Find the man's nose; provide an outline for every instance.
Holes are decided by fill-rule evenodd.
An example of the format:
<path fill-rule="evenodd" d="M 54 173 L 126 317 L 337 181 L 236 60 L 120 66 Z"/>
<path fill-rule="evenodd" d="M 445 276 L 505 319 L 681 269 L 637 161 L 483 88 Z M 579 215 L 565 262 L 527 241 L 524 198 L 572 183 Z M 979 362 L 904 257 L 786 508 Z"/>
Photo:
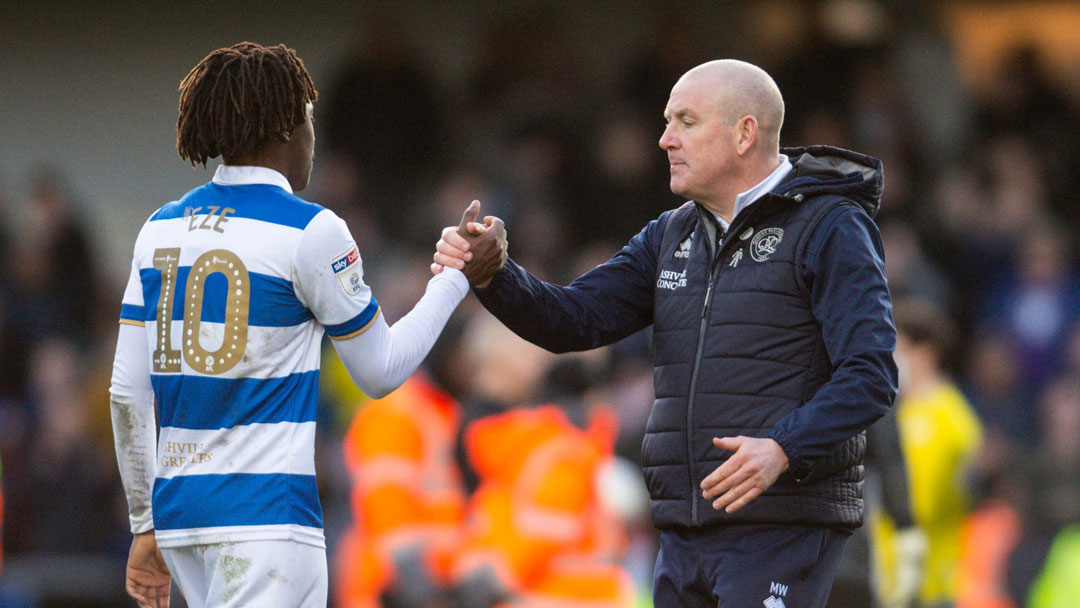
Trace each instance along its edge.
<path fill-rule="evenodd" d="M 666 150 L 675 146 L 675 139 L 671 132 L 670 125 L 665 127 L 664 131 L 661 136 L 658 143 L 660 148 Z"/>

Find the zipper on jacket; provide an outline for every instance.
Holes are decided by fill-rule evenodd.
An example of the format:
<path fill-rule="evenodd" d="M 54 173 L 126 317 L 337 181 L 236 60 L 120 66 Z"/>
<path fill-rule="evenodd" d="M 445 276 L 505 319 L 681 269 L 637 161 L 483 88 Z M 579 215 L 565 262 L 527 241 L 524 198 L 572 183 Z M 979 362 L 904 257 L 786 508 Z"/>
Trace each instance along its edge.
<path fill-rule="evenodd" d="M 712 292 L 718 274 L 723 271 L 723 266 L 718 263 L 729 246 L 744 229 L 761 215 L 761 206 L 736 218 L 726 231 L 720 233 L 718 241 L 714 244 L 711 237 L 709 241 L 710 249 L 709 279 L 700 316 L 699 329 L 687 401 L 686 431 L 687 435 L 686 443 L 688 478 L 690 486 L 691 510 L 691 526 L 699 526 L 699 514 L 697 493 L 700 488 L 694 481 L 693 434 L 693 411 L 698 376 L 701 364 L 708 322 L 708 310 L 711 302 Z M 803 196 L 800 194 L 795 197 L 796 202 L 801 202 Z M 702 218 L 705 223 L 711 220 Z"/>
<path fill-rule="evenodd" d="M 693 408 L 695 399 L 696 387 L 704 346 L 704 340 L 708 323 L 707 312 L 711 299 L 712 290 L 714 285 L 716 264 L 714 259 L 710 265 L 709 272 L 709 279 L 700 318 L 698 336 L 687 401 L 686 429 L 687 435 L 686 445 L 687 451 L 687 465 L 691 505 L 691 526 L 697 526 L 699 521 L 698 502 L 697 493 L 700 487 L 694 481 L 693 434 Z"/>

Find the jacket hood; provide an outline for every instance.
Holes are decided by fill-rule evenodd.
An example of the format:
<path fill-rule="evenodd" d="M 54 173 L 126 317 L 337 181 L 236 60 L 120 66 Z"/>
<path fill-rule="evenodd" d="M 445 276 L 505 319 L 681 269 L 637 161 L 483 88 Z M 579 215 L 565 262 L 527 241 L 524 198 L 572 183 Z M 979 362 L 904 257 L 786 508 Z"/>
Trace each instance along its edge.
<path fill-rule="evenodd" d="M 804 147 L 781 148 L 781 152 L 789 157 L 794 169 L 788 178 L 776 191 L 788 196 L 799 194 L 806 196 L 824 193 L 840 195 L 857 203 L 873 218 L 879 209 L 883 188 L 883 167 L 881 161 L 870 156 L 832 146 L 817 145 Z"/>

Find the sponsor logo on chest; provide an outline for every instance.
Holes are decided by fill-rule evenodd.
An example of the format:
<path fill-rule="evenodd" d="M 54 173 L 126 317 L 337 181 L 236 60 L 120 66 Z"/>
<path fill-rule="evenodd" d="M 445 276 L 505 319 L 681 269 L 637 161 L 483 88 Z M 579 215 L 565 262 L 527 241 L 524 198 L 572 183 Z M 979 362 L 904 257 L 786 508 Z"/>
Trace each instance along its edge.
<path fill-rule="evenodd" d="M 674 291 L 687 285 L 687 279 L 686 270 L 679 271 L 667 270 L 662 270 L 656 285 L 657 289 L 661 289 Z"/>

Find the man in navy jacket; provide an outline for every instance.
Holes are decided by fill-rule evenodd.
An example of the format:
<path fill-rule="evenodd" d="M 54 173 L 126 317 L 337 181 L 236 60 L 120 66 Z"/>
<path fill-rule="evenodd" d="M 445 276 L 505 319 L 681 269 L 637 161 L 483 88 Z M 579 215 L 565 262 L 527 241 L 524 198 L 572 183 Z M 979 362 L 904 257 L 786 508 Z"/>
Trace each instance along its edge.
<path fill-rule="evenodd" d="M 656 398 L 645 433 L 642 458 L 654 524 L 661 530 L 661 547 L 653 583 L 656 606 L 824 606 L 847 535 L 862 522 L 862 464 L 866 428 L 890 408 L 896 391 L 895 334 L 878 230 L 871 219 L 879 205 L 883 177 L 879 160 L 827 146 L 779 149 L 784 102 L 772 78 L 758 67 L 740 61 L 720 59 L 691 69 L 674 85 L 664 115 L 668 124 L 658 144 L 668 155 L 671 191 L 692 201 L 653 220 L 615 256 L 565 287 L 540 281 L 503 255 L 477 253 L 476 239 L 497 237 L 505 248 L 505 231 L 496 218 L 444 230 L 432 269 L 464 268 L 484 306 L 519 336 L 557 353 L 602 347 L 652 324 Z"/>

